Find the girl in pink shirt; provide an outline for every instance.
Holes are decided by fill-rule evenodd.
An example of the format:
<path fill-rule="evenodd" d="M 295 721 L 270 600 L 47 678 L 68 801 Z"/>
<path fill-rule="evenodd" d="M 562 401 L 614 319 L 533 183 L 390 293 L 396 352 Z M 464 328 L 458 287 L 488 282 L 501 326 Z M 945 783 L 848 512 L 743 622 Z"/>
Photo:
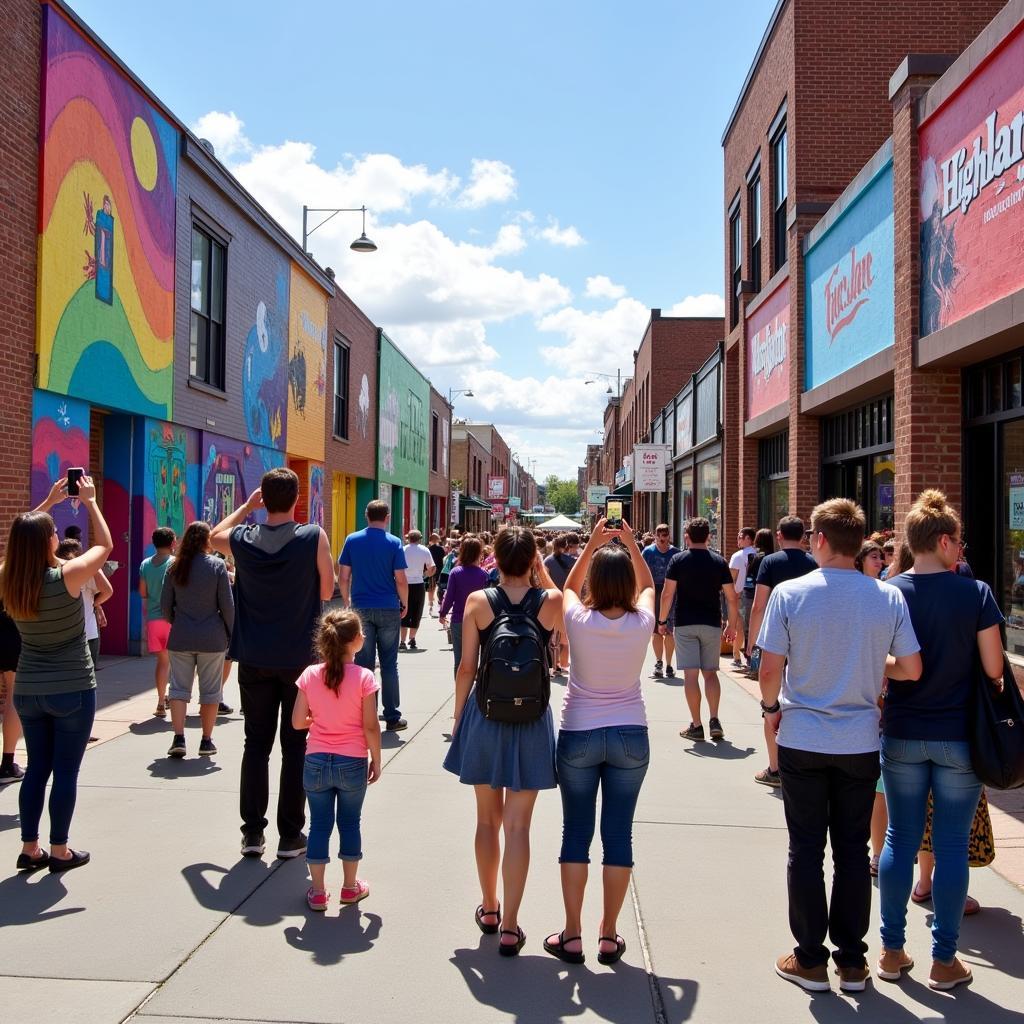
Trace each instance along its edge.
<path fill-rule="evenodd" d="M 314 911 L 326 911 L 330 895 L 325 889 L 325 872 L 329 859 L 329 842 L 335 819 L 338 824 L 344 877 L 340 903 L 355 904 L 369 895 L 369 885 L 355 876 L 361 853 L 360 816 L 367 785 L 377 781 L 381 773 L 381 734 L 377 711 L 377 682 L 372 672 L 354 664 L 355 655 L 363 646 L 364 637 L 359 616 L 351 610 L 332 610 L 321 616 L 314 643 L 321 662 L 306 669 L 295 683 L 298 690 L 292 716 L 292 727 L 308 731 L 303 783 L 310 810 L 307 862 L 312 882 L 306 896 L 308 906 Z"/>

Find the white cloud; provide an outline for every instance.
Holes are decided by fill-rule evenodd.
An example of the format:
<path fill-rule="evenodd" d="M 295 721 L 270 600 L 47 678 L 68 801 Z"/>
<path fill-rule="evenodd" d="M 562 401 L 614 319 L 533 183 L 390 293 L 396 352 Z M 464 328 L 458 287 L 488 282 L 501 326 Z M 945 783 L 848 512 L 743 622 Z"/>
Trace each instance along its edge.
<path fill-rule="evenodd" d="M 474 371 L 464 376 L 464 383 L 474 391 L 474 398 L 465 400 L 473 418 L 487 417 L 498 425 L 535 429 L 572 431 L 578 434 L 592 435 L 595 426 L 601 426 L 607 398 L 604 388 L 585 384 L 585 372 L 575 368 L 566 373 L 554 373 L 542 378 L 534 375 L 514 376 L 497 369 L 486 368 Z M 458 414 L 463 417 L 468 412 L 460 398 Z"/>
<path fill-rule="evenodd" d="M 525 249 L 527 244 L 521 227 L 517 224 L 511 224 L 500 227 L 495 241 L 490 250 L 497 255 L 512 254 L 520 252 Z"/>
<path fill-rule="evenodd" d="M 710 293 L 705 293 L 699 295 L 686 297 L 671 307 L 662 311 L 664 316 L 681 317 L 724 317 L 724 299 L 721 295 Z"/>
<path fill-rule="evenodd" d="M 585 240 L 578 230 L 572 225 L 561 228 L 558 220 L 550 217 L 548 226 L 542 229 L 538 233 L 541 238 L 556 246 L 570 248 L 581 246 L 585 244 Z"/>
<path fill-rule="evenodd" d="M 586 279 L 585 296 L 593 298 L 605 298 L 615 300 L 622 298 L 627 292 L 626 287 L 613 283 L 606 275 L 596 275 Z"/>
<path fill-rule="evenodd" d="M 233 111 L 227 113 L 211 111 L 198 119 L 191 127 L 196 135 L 212 143 L 217 157 L 224 162 L 251 151 L 251 144 L 244 133 L 244 123 Z"/>
<path fill-rule="evenodd" d="M 624 377 L 632 368 L 632 351 L 639 346 L 646 325 L 650 317 L 650 308 L 632 297 L 622 297 L 609 309 L 588 312 L 572 306 L 566 306 L 541 318 L 537 326 L 540 331 L 561 335 L 566 339 L 562 344 L 543 346 L 540 353 L 547 361 L 563 365 L 578 365 L 590 369 L 614 373 L 617 368 L 622 368 Z"/>
<path fill-rule="evenodd" d="M 505 203 L 516 197 L 517 182 L 512 167 L 502 161 L 473 158 L 471 162 L 471 172 L 468 184 L 456 201 L 456 205 L 467 208 L 476 209 L 491 203 Z"/>

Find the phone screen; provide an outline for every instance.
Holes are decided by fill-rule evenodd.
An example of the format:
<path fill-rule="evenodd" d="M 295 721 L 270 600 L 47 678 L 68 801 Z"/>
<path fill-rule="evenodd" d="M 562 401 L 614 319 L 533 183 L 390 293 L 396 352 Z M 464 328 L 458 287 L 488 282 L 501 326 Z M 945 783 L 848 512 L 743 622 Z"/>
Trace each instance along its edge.
<path fill-rule="evenodd" d="M 70 467 L 67 472 L 67 480 L 68 486 L 67 491 L 69 496 L 77 496 L 79 493 L 79 481 L 86 471 L 81 467 Z"/>
<path fill-rule="evenodd" d="M 616 499 L 607 499 L 605 512 L 606 520 L 606 527 L 613 529 L 618 529 L 621 527 L 623 511 L 623 501 Z"/>

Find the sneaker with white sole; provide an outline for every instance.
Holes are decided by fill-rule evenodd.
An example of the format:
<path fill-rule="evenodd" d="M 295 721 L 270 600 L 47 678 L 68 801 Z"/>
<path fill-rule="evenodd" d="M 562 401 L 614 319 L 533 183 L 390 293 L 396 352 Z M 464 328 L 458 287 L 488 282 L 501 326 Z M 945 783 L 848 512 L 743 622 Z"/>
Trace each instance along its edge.
<path fill-rule="evenodd" d="M 265 850 L 265 838 L 263 832 L 258 831 L 254 832 L 248 832 L 243 835 L 241 850 L 241 854 L 246 857 L 261 857 Z"/>
<path fill-rule="evenodd" d="M 9 768 L 0 769 L 0 785 L 6 785 L 22 781 L 26 771 L 16 763 L 12 763 Z"/>
<path fill-rule="evenodd" d="M 846 992 L 859 992 L 864 991 L 871 972 L 866 964 L 859 967 L 838 967 L 836 971 L 840 979 L 840 990 Z"/>
<path fill-rule="evenodd" d="M 914 961 L 905 949 L 889 950 L 883 948 L 876 967 L 876 973 L 879 978 L 889 981 L 899 981 L 904 971 L 910 970 L 914 965 Z"/>
<path fill-rule="evenodd" d="M 309 909 L 318 912 L 325 912 L 328 908 L 330 894 L 324 890 L 318 890 L 311 887 L 307 890 L 306 899 Z"/>
<path fill-rule="evenodd" d="M 969 983 L 972 979 L 972 970 L 955 956 L 950 964 L 946 964 L 934 959 L 929 978 L 929 987 L 934 990 L 943 991 L 951 990 L 959 985 Z"/>
<path fill-rule="evenodd" d="M 794 953 L 789 953 L 778 958 L 775 965 L 775 971 L 779 977 L 798 985 L 806 991 L 817 992 L 830 991 L 830 986 L 827 966 L 823 964 L 810 968 L 803 967 Z"/>
<path fill-rule="evenodd" d="M 278 845 L 276 856 L 280 859 L 293 859 L 305 853 L 307 848 L 307 839 L 304 833 L 300 833 L 297 837 L 286 839 L 281 839 Z"/>
<path fill-rule="evenodd" d="M 657 679 L 663 678 L 663 662 L 660 660 L 656 660 L 653 671 L 653 677 Z"/>
<path fill-rule="evenodd" d="M 344 905 L 349 905 L 357 903 L 369 896 L 370 892 L 368 883 L 358 878 L 354 886 L 344 886 L 341 891 L 340 898 L 340 902 Z"/>

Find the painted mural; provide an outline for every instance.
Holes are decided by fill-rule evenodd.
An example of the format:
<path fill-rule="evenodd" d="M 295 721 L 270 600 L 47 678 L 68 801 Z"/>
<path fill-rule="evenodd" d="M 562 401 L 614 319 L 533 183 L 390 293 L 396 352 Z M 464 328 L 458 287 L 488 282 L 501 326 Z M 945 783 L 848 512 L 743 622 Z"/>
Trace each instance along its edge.
<path fill-rule="evenodd" d="M 285 447 L 288 415 L 289 366 L 287 357 L 288 347 L 289 263 L 282 256 L 275 271 L 275 295 L 258 299 L 254 313 L 255 318 L 246 340 L 243 358 L 243 401 L 248 439 L 254 444 L 283 451 Z"/>
<path fill-rule="evenodd" d="M 38 341 L 40 387 L 161 420 L 171 417 L 174 302 L 174 238 L 178 132 L 127 79 L 48 5 L 43 7 L 45 29 L 40 214 Z"/>
<path fill-rule="evenodd" d="M 30 490 L 33 507 L 39 504 L 47 495 L 53 482 L 65 475 L 69 467 L 83 467 L 88 471 L 94 468 L 89 465 L 90 408 L 86 403 L 37 389 L 33 395 L 32 457 Z M 73 524 L 82 527 L 84 539 L 88 534 L 88 515 L 77 501 L 65 501 L 53 509 L 53 517 L 61 534 L 66 527 Z"/>
<path fill-rule="evenodd" d="M 284 465 L 285 461 L 283 453 L 273 449 L 259 447 L 243 441 L 222 437 L 203 431 L 200 442 L 201 460 L 201 505 L 199 518 L 212 525 L 231 514 L 260 483 L 263 474 L 271 468 Z"/>
<path fill-rule="evenodd" d="M 427 428 L 429 409 L 429 383 L 382 332 L 381 336 L 379 378 L 378 479 L 426 492 L 429 478 Z"/>
<path fill-rule="evenodd" d="M 199 489 L 199 435 L 197 431 L 163 422 L 147 420 L 145 424 L 145 449 L 143 459 L 142 477 L 144 504 L 143 519 L 143 538 L 147 543 L 153 529 L 159 526 L 169 526 L 180 538 L 188 524 L 196 519 L 196 505 Z"/>
<path fill-rule="evenodd" d="M 787 277 L 749 316 L 746 322 L 746 416 L 748 420 L 765 413 L 788 400 L 790 355 L 789 340 L 790 307 L 789 300 L 789 282 Z"/>
<path fill-rule="evenodd" d="M 357 427 L 364 440 L 367 439 L 369 420 L 370 404 L 369 384 L 367 374 L 364 373 L 361 378 L 360 390 L 358 402 L 358 410 Z"/>
<path fill-rule="evenodd" d="M 310 464 L 309 469 L 308 488 L 308 523 L 323 527 L 324 519 L 324 466 L 319 464 Z"/>
<path fill-rule="evenodd" d="M 290 275 L 288 354 L 287 375 L 288 387 L 287 438 L 286 450 L 290 455 L 321 461 L 325 458 L 324 432 L 327 358 L 327 294 L 293 262 Z"/>

